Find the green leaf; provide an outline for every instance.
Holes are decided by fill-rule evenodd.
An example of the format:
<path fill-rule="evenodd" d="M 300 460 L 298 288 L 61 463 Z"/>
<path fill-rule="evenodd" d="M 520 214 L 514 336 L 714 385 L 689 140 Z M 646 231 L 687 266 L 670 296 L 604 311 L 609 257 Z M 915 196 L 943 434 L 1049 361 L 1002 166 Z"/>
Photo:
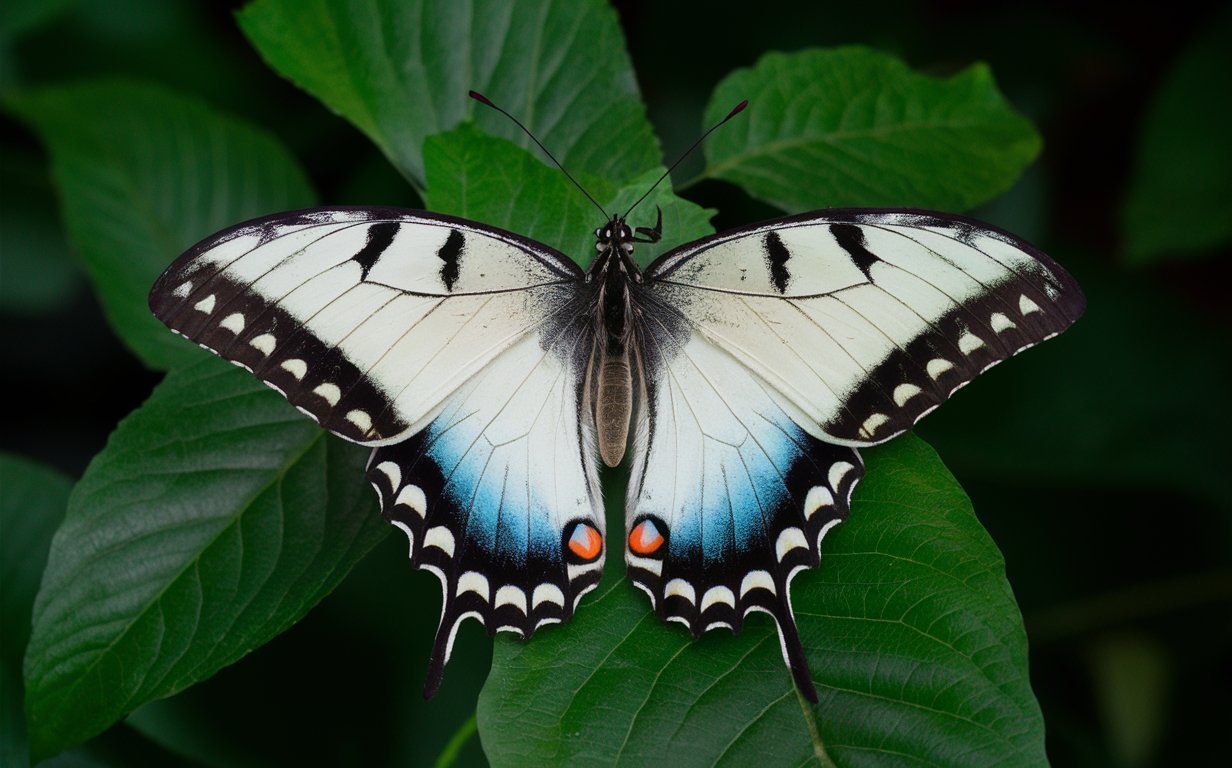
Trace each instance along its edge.
<path fill-rule="evenodd" d="M 469 89 L 480 91 L 521 119 L 569 170 L 624 181 L 659 164 L 658 147 L 645 114 L 614 10 L 603 0 L 479 0 L 469 3 L 433 3 L 422 0 L 256 0 L 239 13 L 240 27 L 269 64 L 365 132 L 413 184 L 422 189 L 425 185 L 424 139 L 473 116 L 486 131 L 529 147 L 529 140 L 510 120 L 466 97 Z"/>
<path fill-rule="evenodd" d="M 54 532 L 63 517 L 72 486 L 72 480 L 58 471 L 21 457 L 9 454 L 0 454 L 0 583 L 0 624 L 3 628 L 3 641 L 0 645 L 0 765 L 16 767 L 29 765 L 24 716 L 22 710 L 23 691 L 20 672 L 24 651 L 29 637 L 31 612 Z"/>
<path fill-rule="evenodd" d="M 34 755 L 44 757 L 96 734 L 133 709 L 198 682 L 287 629 L 331 589 L 387 532 L 362 477 L 367 452 L 326 435 L 255 378 L 211 357 L 196 365 L 172 371 L 145 404 L 122 422 L 73 491 L 65 521 L 57 533 L 34 612 L 33 630 L 25 665 L 30 732 Z"/>
<path fill-rule="evenodd" d="M 70 239 L 84 264 L 113 329 L 146 364 L 159 369 L 199 359 L 195 348 L 172 334 L 148 312 L 146 296 L 154 280 L 173 259 L 197 241 L 219 229 L 262 214 L 311 205 L 314 199 L 303 171 L 282 145 L 264 132 L 218 112 L 203 103 L 154 86 L 118 81 L 100 81 L 17 94 L 7 99 L 7 107 L 30 125 L 48 145 Z"/>
<path fill-rule="evenodd" d="M 713 632 L 694 643 L 682 629 L 659 622 L 644 596 L 622 578 L 586 601 L 569 627 L 540 632 L 531 643 L 498 640 L 491 675 L 479 702 L 479 724 L 485 750 L 494 765 L 650 763 L 670 754 L 672 765 L 748 765 L 772 755 L 774 764 L 797 765 L 814 762 L 823 750 L 835 764 L 1044 765 L 1043 719 L 1028 682 L 1026 638 L 999 552 L 976 518 L 965 494 L 926 443 L 909 436 L 867 452 L 868 474 L 856 493 L 851 519 L 826 538 L 820 569 L 802 573 L 794 582 L 793 604 L 820 698 L 818 707 L 805 706 L 792 687 L 770 619 L 753 615 L 740 635 Z"/>
<path fill-rule="evenodd" d="M 594 256 L 594 229 L 606 223 L 604 217 L 559 170 L 546 166 L 524 150 L 505 140 L 486 136 L 469 122 L 452 131 L 431 137 L 425 142 L 429 207 L 435 211 L 473 219 L 530 237 L 565 253 L 585 269 Z M 654 226 L 656 205 L 663 211 L 664 240 L 657 244 L 639 244 L 635 253 L 643 266 L 664 250 L 714 232 L 708 221 L 713 212 L 675 196 L 667 186 L 661 186 L 637 208 L 633 226 Z M 618 187 L 609 181 L 583 174 L 574 174 L 591 195 L 608 210 L 622 213 L 657 181 L 663 170 L 656 167 Z"/>
<path fill-rule="evenodd" d="M 1232 12 L 1226 11 L 1184 52 L 1159 90 L 1145 120 L 1128 195 L 1122 215 L 1126 251 L 1130 261 L 1139 264 L 1154 263 L 1178 256 L 1192 256 L 1232 242 L 1232 123 L 1232 111 L 1218 102 L 1232 92 Z"/>
<path fill-rule="evenodd" d="M 989 68 L 981 63 L 945 79 L 916 74 L 894 56 L 861 47 L 845 47 L 764 55 L 753 68 L 736 70 L 718 85 L 706 110 L 706 125 L 716 122 L 744 98 L 750 101 L 748 109 L 708 140 L 704 147 L 708 165 L 704 176 L 735 182 L 753 196 L 790 212 L 841 206 L 911 206 L 963 211 L 1006 190 L 1038 153 L 1041 141 L 1029 122 L 1014 111 L 997 89 Z"/>

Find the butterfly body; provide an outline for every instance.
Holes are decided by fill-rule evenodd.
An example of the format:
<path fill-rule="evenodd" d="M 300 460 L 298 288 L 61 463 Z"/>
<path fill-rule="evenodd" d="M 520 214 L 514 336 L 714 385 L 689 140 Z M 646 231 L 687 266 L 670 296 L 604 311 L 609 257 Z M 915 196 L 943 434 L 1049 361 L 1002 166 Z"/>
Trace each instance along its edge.
<path fill-rule="evenodd" d="M 373 449 L 367 474 L 387 519 L 407 534 L 413 564 L 436 574 L 442 583 L 442 611 L 425 692 L 436 691 L 459 624 L 466 618 L 527 638 L 543 625 L 566 621 L 599 578 L 607 546 L 598 467 L 628 461 L 631 469 L 623 547 L 629 580 L 648 595 L 659 617 L 683 624 L 695 635 L 720 626 L 739 630 L 750 611 L 768 612 L 776 621 L 783 656 L 804 696 L 817 700 L 790 602 L 791 581 L 800 570 L 818 565 L 822 537 L 849 514 L 851 493 L 865 471 L 857 449 L 899 435 L 985 368 L 1069 327 L 1085 302 L 1073 279 L 1051 259 L 1011 235 L 968 219 L 918 210 L 817 210 L 680 245 L 641 270 L 631 256 L 636 243 L 657 241 L 662 226 L 633 228 L 616 216 L 596 231 L 596 256 L 587 272 L 549 246 L 476 222 L 419 211 L 362 208 L 303 211 L 247 222 L 208 238 L 172 264 L 151 290 L 150 307 L 172 329 L 256 374 L 330 431 Z"/>

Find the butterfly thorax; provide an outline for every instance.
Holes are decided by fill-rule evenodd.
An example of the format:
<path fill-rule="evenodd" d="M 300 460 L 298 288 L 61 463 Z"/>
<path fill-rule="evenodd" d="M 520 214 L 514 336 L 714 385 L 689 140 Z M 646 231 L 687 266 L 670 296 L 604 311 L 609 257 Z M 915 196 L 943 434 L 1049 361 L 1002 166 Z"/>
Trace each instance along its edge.
<path fill-rule="evenodd" d="M 624 455 L 632 410 L 632 355 L 634 330 L 630 283 L 642 281 L 641 271 L 632 258 L 635 234 L 620 216 L 614 216 L 607 224 L 595 232 L 597 255 L 585 279 L 597 287 L 595 306 L 595 326 L 598 330 L 590 364 L 591 378 L 590 387 L 600 456 L 607 466 L 617 466 Z"/>

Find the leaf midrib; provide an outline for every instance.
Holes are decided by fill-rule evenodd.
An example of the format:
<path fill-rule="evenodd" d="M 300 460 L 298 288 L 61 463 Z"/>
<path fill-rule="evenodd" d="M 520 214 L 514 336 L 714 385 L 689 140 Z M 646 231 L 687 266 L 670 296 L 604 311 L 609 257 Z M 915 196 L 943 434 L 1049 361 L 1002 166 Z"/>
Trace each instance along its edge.
<path fill-rule="evenodd" d="M 760 145 L 756 148 L 747 150 L 721 162 L 710 164 L 704 173 L 702 178 L 715 178 L 730 169 L 765 156 L 784 154 L 803 146 L 817 143 L 838 147 L 841 142 L 868 139 L 885 139 L 897 133 L 929 129 L 953 130 L 975 128 L 984 124 L 978 121 L 927 121 L 896 123 L 891 126 L 852 130 L 842 130 L 819 134 L 808 134 L 794 138 L 777 139 Z"/>

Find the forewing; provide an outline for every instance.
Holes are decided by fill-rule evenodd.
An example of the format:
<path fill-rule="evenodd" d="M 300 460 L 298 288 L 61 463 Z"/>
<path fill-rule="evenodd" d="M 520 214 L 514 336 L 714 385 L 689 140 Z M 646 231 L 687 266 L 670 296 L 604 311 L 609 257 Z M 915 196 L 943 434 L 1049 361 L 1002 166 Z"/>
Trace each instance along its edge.
<path fill-rule="evenodd" d="M 735 358 L 692 329 L 668 308 L 643 304 L 642 348 L 645 387 L 640 411 L 627 513 L 626 561 L 631 579 L 649 595 L 659 617 L 684 623 L 695 636 L 718 626 L 739 630 L 749 611 L 762 610 L 776 619 L 784 659 L 802 691 L 813 701 L 817 699 L 792 611 L 789 591 L 792 578 L 801 568 L 817 566 L 822 537 L 848 514 L 851 493 L 864 471 L 857 450 L 820 441 L 799 410 Z"/>
<path fill-rule="evenodd" d="M 1074 280 L 1049 257 L 1008 233 L 969 219 L 918 210 L 823 210 L 701 240 L 664 255 L 647 269 L 646 280 L 657 300 L 674 308 L 685 323 L 753 370 L 794 405 L 832 441 L 854 446 L 881 443 L 904 431 L 983 370 L 1067 328 L 1082 313 L 1086 301 Z"/>
<path fill-rule="evenodd" d="M 509 630 L 527 639 L 541 625 L 569 620 L 581 596 L 597 584 L 604 559 L 604 522 L 595 460 L 593 430 L 579 412 L 585 365 L 593 340 L 581 315 L 560 326 L 525 336 L 449 397 L 427 428 L 402 443 L 377 448 L 370 459 L 368 477 L 380 496 L 384 516 L 408 535 L 412 563 L 437 575 L 442 584 L 442 612 L 424 692 L 430 696 L 438 686 L 459 624 L 469 616 L 480 620 L 490 633 Z"/>
<path fill-rule="evenodd" d="M 149 297 L 151 310 L 173 330 L 256 374 L 326 428 L 349 440 L 370 445 L 392 444 L 421 429 L 446 397 L 503 351 L 534 331 L 573 299 L 582 273 L 571 261 L 546 247 L 504 231 L 445 216 L 398 209 L 317 209 L 269 217 L 242 224 L 212 236 L 185 253 L 156 282 Z"/>

